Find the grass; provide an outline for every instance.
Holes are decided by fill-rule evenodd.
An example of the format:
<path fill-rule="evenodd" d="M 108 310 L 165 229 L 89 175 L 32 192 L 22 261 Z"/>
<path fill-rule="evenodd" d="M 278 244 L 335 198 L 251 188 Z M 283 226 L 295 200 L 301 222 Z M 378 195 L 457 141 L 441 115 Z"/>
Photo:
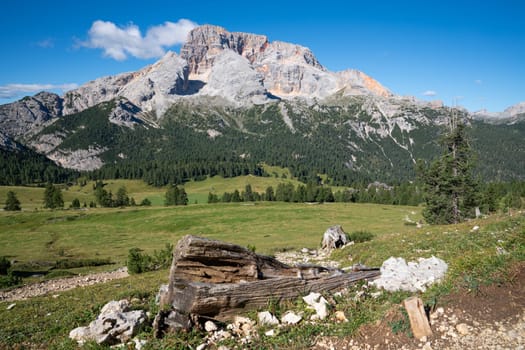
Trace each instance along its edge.
<path fill-rule="evenodd" d="M 505 273 L 510 265 L 525 260 L 525 216 L 515 212 L 513 216 L 497 215 L 457 225 L 416 227 L 404 225 L 404 217 L 409 214 L 413 220 L 420 220 L 420 208 L 364 204 L 344 204 L 340 203 L 316 205 L 285 203 L 257 203 L 253 205 L 229 204 L 117 209 L 92 209 L 85 211 L 47 211 L 12 213 L 0 212 L 0 254 L 23 261 L 55 261 L 61 259 L 102 259 L 109 258 L 119 266 L 124 264 L 129 248 L 139 247 L 148 253 L 162 249 L 166 243 L 174 243 L 184 234 L 194 234 L 255 247 L 257 252 L 270 254 L 277 250 L 306 247 L 317 248 L 324 232 L 329 225 L 340 224 L 346 232 L 370 232 L 373 236 L 371 240 L 354 244 L 332 254 L 332 258 L 341 262 L 344 267 L 358 262 L 377 267 L 390 256 L 399 256 L 409 260 L 433 255 L 445 260 L 450 265 L 446 280 L 421 295 L 427 303 L 433 303 L 457 288 L 467 288 L 475 292 L 480 285 L 503 282 L 510 277 Z M 58 297 L 40 297 L 25 301 L 17 301 L 13 310 L 7 310 L 8 302 L 0 302 L 0 344 L 8 348 L 28 347 L 32 343 L 41 348 L 68 349 L 77 347 L 66 336 L 74 327 L 87 325 L 98 313 L 101 307 L 110 300 L 135 297 L 133 306 L 155 313 L 154 296 L 160 284 L 167 282 L 168 270 L 163 270 L 133 276 L 107 283 L 60 293 Z M 348 336 L 364 324 L 376 321 L 407 297 L 409 293 L 384 293 L 377 299 L 365 296 L 355 300 L 355 290 L 348 297 L 340 298 L 335 308 L 344 311 L 350 323 L 305 324 L 281 329 L 277 335 L 271 338 L 261 335 L 254 348 L 303 348 L 311 346 L 319 335 Z M 181 349 L 198 346 L 202 342 L 201 335 L 195 332 L 173 335 L 161 340 L 153 339 L 151 331 L 147 328 L 140 337 L 149 340 L 149 348 Z M 289 308 L 305 308 L 300 301 L 283 305 L 269 304 L 269 308 L 281 314 Z M 391 325 L 393 330 L 405 332 L 405 320 L 394 320 Z M 70 270 L 76 272 L 108 268 L 103 266 Z M 471 231 L 474 225 L 480 226 L 479 231 Z M 68 274 L 65 269 L 58 274 Z"/>
<path fill-rule="evenodd" d="M 108 258 L 117 263 L 124 264 L 129 248 L 139 247 L 147 253 L 162 249 L 166 243 L 176 243 L 183 235 L 191 234 L 223 240 L 246 246 L 251 245 L 260 253 L 270 254 L 278 249 L 291 248 L 317 248 L 324 232 L 330 225 L 339 224 L 346 230 L 366 230 L 376 234 L 407 232 L 410 228 L 403 224 L 403 219 L 407 214 L 419 210 L 412 207 L 334 203 L 318 205 L 278 203 L 257 203 L 253 205 L 233 204 L 207 204 L 182 207 L 166 207 L 109 209 L 99 208 L 80 211 L 75 210 L 27 212 L 0 212 L 0 254 L 19 261 L 30 260 L 52 261 L 65 257 L 74 257 L 79 259 L 98 258 Z"/>

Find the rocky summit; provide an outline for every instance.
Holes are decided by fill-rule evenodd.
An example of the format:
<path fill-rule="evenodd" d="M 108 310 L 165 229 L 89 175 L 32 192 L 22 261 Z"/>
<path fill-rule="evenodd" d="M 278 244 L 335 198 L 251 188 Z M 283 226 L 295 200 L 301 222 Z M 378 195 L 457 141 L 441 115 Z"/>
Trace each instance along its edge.
<path fill-rule="evenodd" d="M 425 102 L 415 98 L 396 95 L 367 74 L 353 69 L 333 73 L 322 65 L 310 49 L 296 44 L 270 40 L 264 35 L 228 31 L 219 26 L 205 25 L 191 30 L 179 54 L 168 52 L 158 61 L 138 71 L 98 78 L 60 96 L 52 93 L 43 92 L 0 107 L 1 149 L 14 151 L 7 140 L 37 151 L 63 167 L 79 170 L 96 170 L 112 163 L 114 168 L 123 162 L 144 163 L 145 168 L 160 168 L 144 162 L 188 162 L 188 147 L 177 142 L 190 142 L 201 147 L 199 161 L 206 163 L 227 160 L 232 168 L 238 169 L 237 162 L 268 163 L 288 167 L 303 163 L 319 167 L 300 171 L 319 173 L 333 172 L 347 184 L 357 172 L 373 179 L 395 180 L 412 178 L 415 161 L 419 158 L 428 159 L 439 152 L 435 141 L 452 114 L 469 117 L 483 164 L 482 172 L 490 178 L 519 175 L 525 159 L 523 148 L 519 145 L 524 135 L 525 106 L 521 103 L 495 115 L 481 111 L 471 115 L 465 110 L 451 109 L 438 102 Z M 505 149 L 516 149 L 508 163 L 497 159 Z M 505 168 L 503 174 L 497 167 Z"/>

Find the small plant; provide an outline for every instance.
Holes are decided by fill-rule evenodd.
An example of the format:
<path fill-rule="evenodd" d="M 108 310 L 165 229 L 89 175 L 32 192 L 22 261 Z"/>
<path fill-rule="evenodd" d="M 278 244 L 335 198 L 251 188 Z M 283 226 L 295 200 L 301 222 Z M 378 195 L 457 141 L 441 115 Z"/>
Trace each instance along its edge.
<path fill-rule="evenodd" d="M 388 323 L 391 328 L 393 334 L 405 333 L 410 339 L 413 335 L 410 327 L 410 323 L 407 312 L 404 308 L 400 308 L 400 312 L 401 314 L 399 318 Z"/>
<path fill-rule="evenodd" d="M 256 249 L 256 246 L 254 245 L 248 244 L 247 247 L 248 251 L 249 249 L 250 251 L 255 253 Z"/>
<path fill-rule="evenodd" d="M 355 231 L 349 234 L 348 233 L 348 237 L 349 241 L 352 241 L 356 243 L 360 243 L 372 240 L 374 236 L 371 232 L 362 230 L 360 231 Z"/>

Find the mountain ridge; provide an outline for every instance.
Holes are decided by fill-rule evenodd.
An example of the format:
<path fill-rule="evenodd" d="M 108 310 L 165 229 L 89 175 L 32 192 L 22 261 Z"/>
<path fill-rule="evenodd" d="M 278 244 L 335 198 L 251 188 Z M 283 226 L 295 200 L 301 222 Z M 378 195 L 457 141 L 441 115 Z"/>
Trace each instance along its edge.
<path fill-rule="evenodd" d="M 207 25 L 193 29 L 181 49 L 181 55 L 169 51 L 160 60 L 137 71 L 98 78 L 60 96 L 44 92 L 0 107 L 0 127 L 4 135 L 28 146 L 65 167 L 83 171 L 92 171 L 131 162 L 170 160 L 161 152 L 178 152 L 186 156 L 175 156 L 180 165 L 192 157 L 191 150 L 176 142 L 169 151 L 161 142 L 146 140 L 157 137 L 170 145 L 169 136 L 175 134 L 202 149 L 200 162 L 221 161 L 221 156 L 207 148 L 219 145 L 229 165 L 235 168 L 246 161 L 259 162 L 272 158 L 279 166 L 299 166 L 298 173 L 329 172 L 342 183 L 359 173 L 394 179 L 413 177 L 416 159 L 431 157 L 439 152 L 434 141 L 447 124 L 452 113 L 471 119 L 472 115 L 465 111 L 394 94 L 363 72 L 350 69 L 333 73 L 323 66 L 309 49 L 299 45 L 270 40 L 264 35 L 228 31 L 222 27 Z M 521 106 L 509 110 L 514 119 L 495 123 L 487 118 L 476 122 L 507 125 L 520 122 Z M 267 143 L 271 149 L 248 144 L 235 138 Z M 510 147 L 516 147 L 517 154 L 523 151 L 513 136 L 509 134 Z M 491 149 L 482 147 L 492 165 L 496 162 Z M 143 151 L 130 146 L 134 141 Z M 175 125 L 187 134 L 171 129 Z M 284 154 L 277 156 L 271 154 L 277 150 Z M 278 146 L 279 140 L 290 148 Z M 158 166 L 145 162 L 144 167 Z M 503 134 L 511 132 L 502 126 Z M 507 165 L 513 169 L 519 163 Z M 326 158 L 316 162 L 315 157 Z M 312 143 L 308 147 L 300 143 Z M 486 169 L 486 173 L 496 174 Z"/>

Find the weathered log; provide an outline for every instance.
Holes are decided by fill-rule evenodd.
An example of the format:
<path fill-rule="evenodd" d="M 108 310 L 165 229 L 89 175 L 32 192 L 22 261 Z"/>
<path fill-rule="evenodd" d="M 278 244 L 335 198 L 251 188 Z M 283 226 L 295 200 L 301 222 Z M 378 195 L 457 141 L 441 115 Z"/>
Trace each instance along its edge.
<path fill-rule="evenodd" d="M 223 242 L 192 236 L 185 236 L 178 243 L 174 250 L 167 291 L 161 294 L 161 308 L 166 311 L 159 315 L 159 329 L 170 323 L 186 328 L 193 323 L 196 318 L 203 317 L 226 321 L 241 311 L 265 306 L 270 302 L 279 302 L 293 299 L 311 292 L 326 292 L 341 289 L 361 280 L 372 280 L 379 276 L 379 269 L 346 273 L 340 270 L 311 265 L 307 265 L 291 267 L 271 257 L 259 255 L 243 247 Z M 167 318 L 163 323 L 162 317 Z"/>
<path fill-rule="evenodd" d="M 227 284 L 213 284 L 197 282 L 179 281 L 174 282 L 174 297 L 171 305 L 176 310 L 213 318 L 224 321 L 237 314 L 242 309 L 250 309 L 267 306 L 269 302 L 279 302 L 287 300 L 292 300 L 302 295 L 306 295 L 312 292 L 328 292 L 341 289 L 361 280 L 372 279 L 378 275 L 379 271 L 364 271 L 353 273 L 338 273 L 330 276 L 306 279 L 291 277 L 276 278 L 243 283 Z"/>
<path fill-rule="evenodd" d="M 182 238 L 175 248 L 170 275 L 181 279 L 211 283 L 234 283 L 244 281 L 251 281 L 296 274 L 296 271 L 289 266 L 271 257 L 259 255 L 246 248 L 225 242 L 188 235 Z"/>

